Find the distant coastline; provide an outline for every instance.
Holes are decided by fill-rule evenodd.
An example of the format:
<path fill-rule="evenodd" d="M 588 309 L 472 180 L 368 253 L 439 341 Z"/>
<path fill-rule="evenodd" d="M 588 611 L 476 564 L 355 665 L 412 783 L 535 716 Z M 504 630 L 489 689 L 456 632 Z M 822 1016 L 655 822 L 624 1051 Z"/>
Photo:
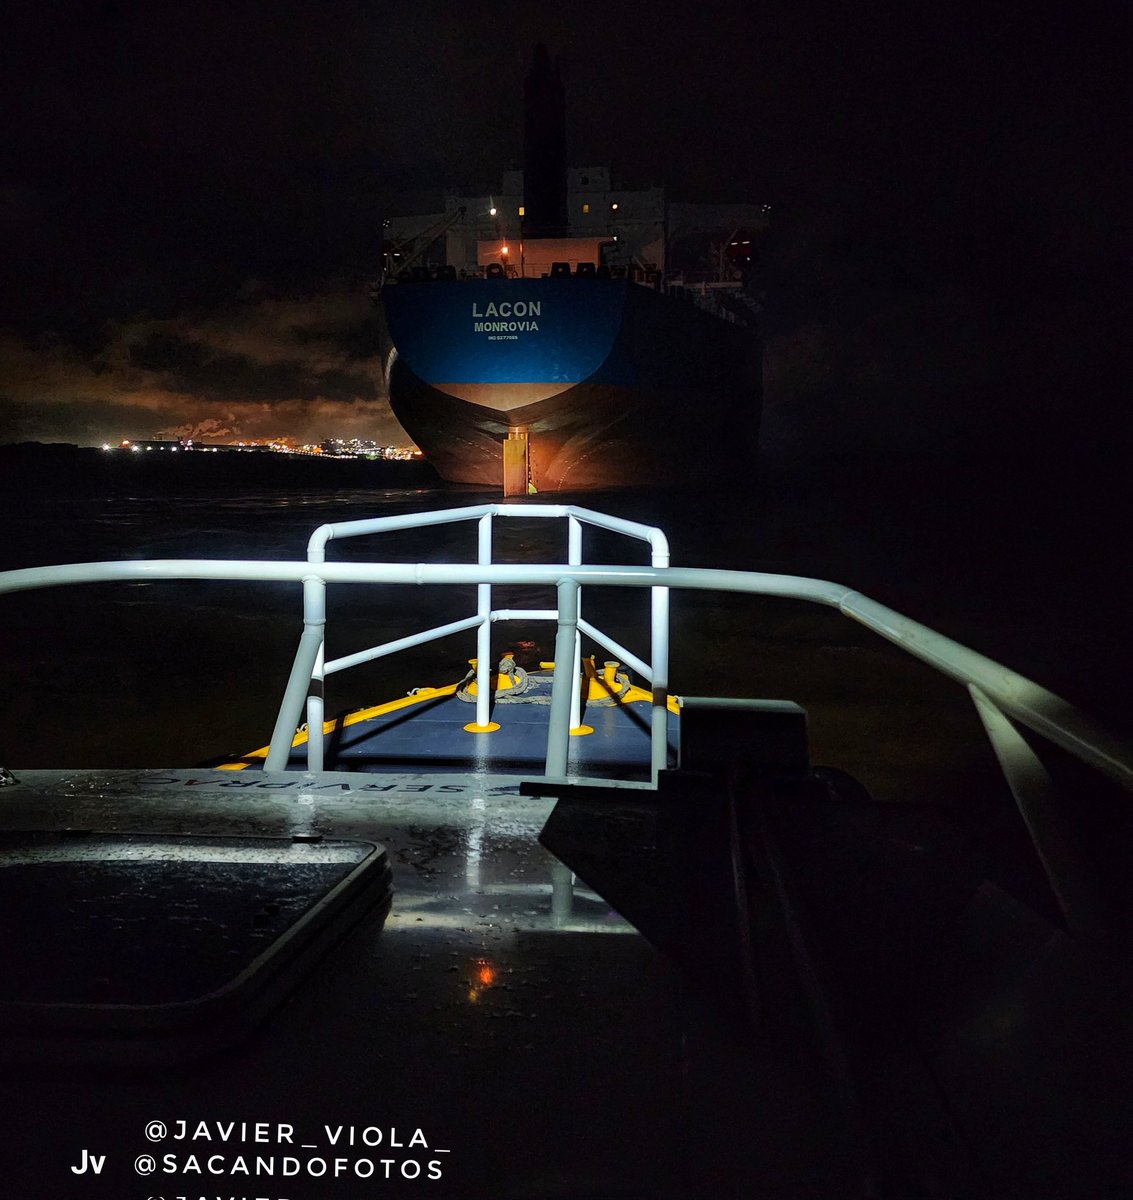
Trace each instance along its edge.
<path fill-rule="evenodd" d="M 443 486 L 434 469 L 426 461 L 396 461 L 262 453 L 180 454 L 147 453 L 131 454 L 65 443 L 24 442 L 0 445 L 0 492 L 102 491 L 116 488 L 226 492 L 276 487 L 298 488 L 434 487 Z"/>

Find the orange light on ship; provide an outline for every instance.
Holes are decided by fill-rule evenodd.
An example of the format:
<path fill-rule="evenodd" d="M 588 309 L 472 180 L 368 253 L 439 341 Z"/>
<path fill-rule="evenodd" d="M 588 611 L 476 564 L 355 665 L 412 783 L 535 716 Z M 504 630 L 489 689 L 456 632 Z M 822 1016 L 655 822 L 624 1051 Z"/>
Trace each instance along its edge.
<path fill-rule="evenodd" d="M 501 248 L 500 252 L 502 256 L 506 258 L 509 253 L 509 246 L 505 243 Z"/>

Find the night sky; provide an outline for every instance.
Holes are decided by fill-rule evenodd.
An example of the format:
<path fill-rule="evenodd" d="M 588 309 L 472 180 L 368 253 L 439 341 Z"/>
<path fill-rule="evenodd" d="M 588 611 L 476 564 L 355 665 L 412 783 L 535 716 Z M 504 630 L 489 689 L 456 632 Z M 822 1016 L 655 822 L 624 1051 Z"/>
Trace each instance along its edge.
<path fill-rule="evenodd" d="M 381 217 L 411 191 L 493 189 L 504 166 L 519 165 L 522 81 L 537 40 L 559 55 L 568 91 L 570 161 L 608 165 L 627 186 L 665 183 L 673 199 L 771 203 L 773 217 L 760 268 L 767 299 L 767 444 L 773 449 L 1052 450 L 1085 458 L 1122 428 L 1113 398 L 1128 382 L 1110 351 L 1124 340 L 1129 260 L 1125 67 L 1129 19 L 1115 6 L 845 4 L 828 0 L 760 4 L 411 2 L 207 0 L 41 0 L 8 13 L 0 47 L 0 110 L 6 127 L 0 169 L 0 439 L 90 443 L 163 433 L 400 437 L 383 399 L 367 280 L 375 276 Z"/>

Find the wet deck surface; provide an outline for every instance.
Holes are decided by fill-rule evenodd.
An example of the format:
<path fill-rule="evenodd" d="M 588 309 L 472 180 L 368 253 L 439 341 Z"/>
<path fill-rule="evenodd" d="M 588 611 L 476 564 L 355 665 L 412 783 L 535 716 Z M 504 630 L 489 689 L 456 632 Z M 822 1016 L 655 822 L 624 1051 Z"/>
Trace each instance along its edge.
<path fill-rule="evenodd" d="M 312 839 L 378 843 L 394 868 L 394 903 L 385 922 L 376 908 L 272 1012 L 259 1032 L 223 1053 L 209 1054 L 205 1034 L 184 1061 L 154 1068 L 43 1066 L 10 1063 L 0 1078 L 0 1103 L 9 1114 L 2 1169 L 26 1197 L 240 1194 L 306 1199 L 378 1195 L 374 1180 L 357 1176 L 370 1162 L 395 1161 L 379 1194 L 524 1197 L 645 1196 L 829 1196 L 853 1180 L 858 1165 L 816 1061 L 744 1031 L 684 984 L 671 966 L 605 903 L 576 883 L 535 840 L 554 802 L 520 796 L 514 777 L 389 775 L 360 785 L 358 775 L 304 776 L 172 771 L 77 774 L 31 771 L 0 795 L 0 812 L 6 829 L 140 831 L 156 837 L 191 831 L 198 838 Z M 282 1158 L 347 1160 L 338 1179 L 195 1175 L 186 1155 L 211 1155 Z M 216 1121 L 290 1123 L 295 1143 L 220 1142 Z M 176 1171 L 142 1183 L 132 1164 L 145 1153 L 175 1155 Z M 165 936 L 158 912 L 134 929 L 134 951 Z M 211 1139 L 175 1140 L 178 1120 L 211 1123 Z M 108 1158 L 100 1176 L 72 1174 L 85 1149 Z M 124 968 L 111 938 L 98 946 L 111 972 Z M 154 1120 L 165 1121 L 171 1135 L 151 1143 L 144 1130 Z M 355 1145 L 331 1140 L 338 1125 L 355 1128 Z M 36 904 L 45 894 L 25 879 L 27 903 Z"/>
<path fill-rule="evenodd" d="M 16 914 L 7 929 L 8 968 L 0 985 L 0 1001 L 12 1017 L 67 1008 L 71 1025 L 104 1023 L 116 1011 L 154 1017 L 171 1007 L 186 1007 L 186 1020 L 211 1000 L 225 1000 L 261 959 L 271 962 L 285 955 L 288 932 L 344 888 L 350 876 L 384 857 L 373 843 L 320 840 L 316 843 L 182 834 L 172 835 L 56 833 L 0 835 L 0 910 Z M 106 962 L 106 944 L 113 944 L 113 963 Z"/>
<path fill-rule="evenodd" d="M 378 1194 L 374 1181 L 188 1176 L 142 1180 L 129 1166 L 137 1154 L 187 1146 L 144 1140 L 146 1120 L 290 1120 L 331 1161 L 334 1148 L 322 1125 L 422 1128 L 432 1149 L 449 1149 L 441 1182 L 384 1182 L 383 1194 L 520 1197 L 853 1195 L 861 1176 L 842 1110 L 814 1062 L 769 1040 L 753 1039 L 721 1020 L 636 933 L 608 933 L 607 911 L 576 891 L 571 922 L 600 918 L 602 930 L 555 925 L 551 865 L 532 837 L 548 802 L 519 799 L 510 780 L 394 776 L 359 794 L 357 775 L 313 789 L 300 778 L 240 780 L 184 771 L 44 776 L 0 797 L 8 828 L 121 830 L 378 838 L 391 847 L 397 896 L 388 919 L 358 926 L 274 1015 L 265 1033 L 210 1063 L 129 1078 L 0 1071 L 4 1177 L 21 1196 L 271 1195 L 276 1200 Z M 938 497 L 918 479 L 886 482 L 886 505 L 869 502 L 869 478 L 855 474 L 839 492 L 815 478 L 811 494 L 778 496 L 748 531 L 712 497 L 684 512 L 674 562 L 792 571 L 842 580 L 1011 665 L 1077 702 L 1129 721 L 1120 642 L 1125 599 L 1113 586 L 1093 521 L 1062 532 L 1049 478 L 955 487 Z M 8 599 L 9 639 L 0 704 L 10 736 L 6 765 L 24 764 L 131 765 L 241 753 L 267 738 L 297 635 L 297 596 L 267 590 L 252 611 L 227 591 L 136 585 L 112 600 L 99 589 Z M 1068 1196 L 1127 1193 L 1129 1128 L 1127 972 L 1108 981 L 1040 928 L 1036 959 L 1006 957 L 1020 969 L 998 1003 L 979 1010 L 964 960 L 944 960 L 937 996 L 965 1016 L 954 1038 L 927 1045 L 941 1080 L 963 1099 L 962 1124 L 1002 1158 L 991 1181 L 966 1193 L 945 1181 L 933 1195 Z M 979 813 L 1011 801 L 964 692 L 829 612 L 723 597 L 674 596 L 673 686 L 706 694 L 788 696 L 807 707 L 815 761 L 847 768 L 883 800 L 936 801 Z M 216 538 L 251 554 L 293 553 L 314 522 L 294 511 L 292 540 L 262 545 L 279 501 L 274 495 L 217 523 L 212 499 L 199 523 L 143 498 L 105 508 L 76 503 L 64 535 L 52 508 L 46 540 L 61 561 L 132 554 L 211 553 Z M 349 708 L 412 686 L 454 678 L 465 650 L 448 646 L 398 680 L 336 682 L 329 703 Z M 374 626 L 404 632 L 373 599 L 345 594 L 335 612 L 342 653 L 375 641 Z M 1030 1036 L 1027 1004 L 1037 1013 L 1044 1070 L 1018 1075 L 1007 1058 Z M 1048 1136 L 1049 1107 L 1082 1095 L 1095 1097 L 1064 1136 Z M 924 1120 L 911 1084 L 905 1122 L 891 1136 L 907 1157 Z M 70 1174 L 84 1149 L 109 1156 L 103 1177 Z M 423 622 L 451 619 L 428 592 L 411 593 Z M 623 511 L 653 521 L 654 497 Z M 141 547 L 124 512 L 154 531 Z M 903 1082 L 899 1063 L 884 1082 L 890 1094 Z M 348 515 L 373 515 L 369 494 Z M 634 631 L 601 624 L 629 645 Z"/>

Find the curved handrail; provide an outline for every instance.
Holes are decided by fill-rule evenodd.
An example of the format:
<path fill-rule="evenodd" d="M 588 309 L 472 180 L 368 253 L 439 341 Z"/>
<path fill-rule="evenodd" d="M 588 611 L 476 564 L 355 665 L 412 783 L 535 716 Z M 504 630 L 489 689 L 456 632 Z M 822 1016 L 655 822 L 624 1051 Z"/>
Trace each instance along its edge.
<path fill-rule="evenodd" d="M 308 539 L 308 562 L 324 564 L 329 541 L 464 522 L 476 522 L 478 566 L 492 566 L 495 517 L 567 520 L 568 563 L 582 565 L 583 526 L 594 526 L 649 543 L 651 567 L 669 566 L 668 538 L 659 528 L 578 506 L 549 504 L 511 504 L 495 502 L 471 506 L 387 515 L 321 525 Z M 449 634 L 455 625 L 437 627 L 327 663 L 324 657 L 325 581 L 308 577 L 304 582 L 304 631 L 273 735 L 266 765 L 281 770 L 289 754 L 288 728 L 299 694 L 306 685 L 301 672 L 311 671 L 306 699 L 308 728 L 322 728 L 324 708 L 322 683 L 328 673 Z M 491 721 L 491 626 L 495 620 L 512 619 L 493 609 L 491 583 L 477 584 L 477 611 L 463 626 L 477 629 L 475 721 L 466 730 L 489 733 L 496 727 Z M 651 590 L 651 661 L 647 666 L 633 656 L 658 695 L 665 696 L 668 684 L 668 589 L 658 587 Z M 581 724 L 579 691 L 568 689 L 564 671 L 556 675 L 546 762 L 547 775 L 566 771 L 569 735 L 559 718 L 559 704 L 570 703 L 569 729 Z M 651 765 L 654 782 L 665 764 L 667 753 L 667 719 L 664 705 L 654 704 L 651 722 Z M 552 616 L 561 619 L 563 604 L 570 605 L 574 644 L 568 651 L 575 679 L 581 670 L 579 595 L 566 599 L 560 586 L 560 607 Z M 323 762 L 322 739 L 308 738 L 308 769 L 321 771 Z M 607 649 L 617 644 L 589 625 L 588 634 Z M 566 641 L 556 649 L 557 661 L 566 664 Z"/>
<path fill-rule="evenodd" d="M 653 556 L 653 565 L 668 565 L 669 546 L 666 536 L 660 529 L 579 506 L 569 505 L 488 503 L 479 505 L 324 524 L 314 531 L 308 542 L 308 562 L 324 562 L 326 545 L 332 540 L 479 519 L 488 516 L 527 518 L 572 518 L 588 524 L 649 542 Z M 664 556 L 664 562 L 658 562 L 658 556 Z"/>
<path fill-rule="evenodd" d="M 835 608 L 956 681 L 977 689 L 1003 712 L 1127 788 L 1133 791 L 1133 746 L 1034 681 L 839 583 L 779 574 L 711 569 L 637 566 L 546 564 L 313 563 L 304 561 L 169 559 L 81 563 L 0 572 L 0 595 L 30 589 L 116 581 L 197 580 L 299 583 L 313 578 L 328 583 L 424 585 L 529 584 L 553 585 L 564 584 L 713 590 L 805 600 Z"/>

